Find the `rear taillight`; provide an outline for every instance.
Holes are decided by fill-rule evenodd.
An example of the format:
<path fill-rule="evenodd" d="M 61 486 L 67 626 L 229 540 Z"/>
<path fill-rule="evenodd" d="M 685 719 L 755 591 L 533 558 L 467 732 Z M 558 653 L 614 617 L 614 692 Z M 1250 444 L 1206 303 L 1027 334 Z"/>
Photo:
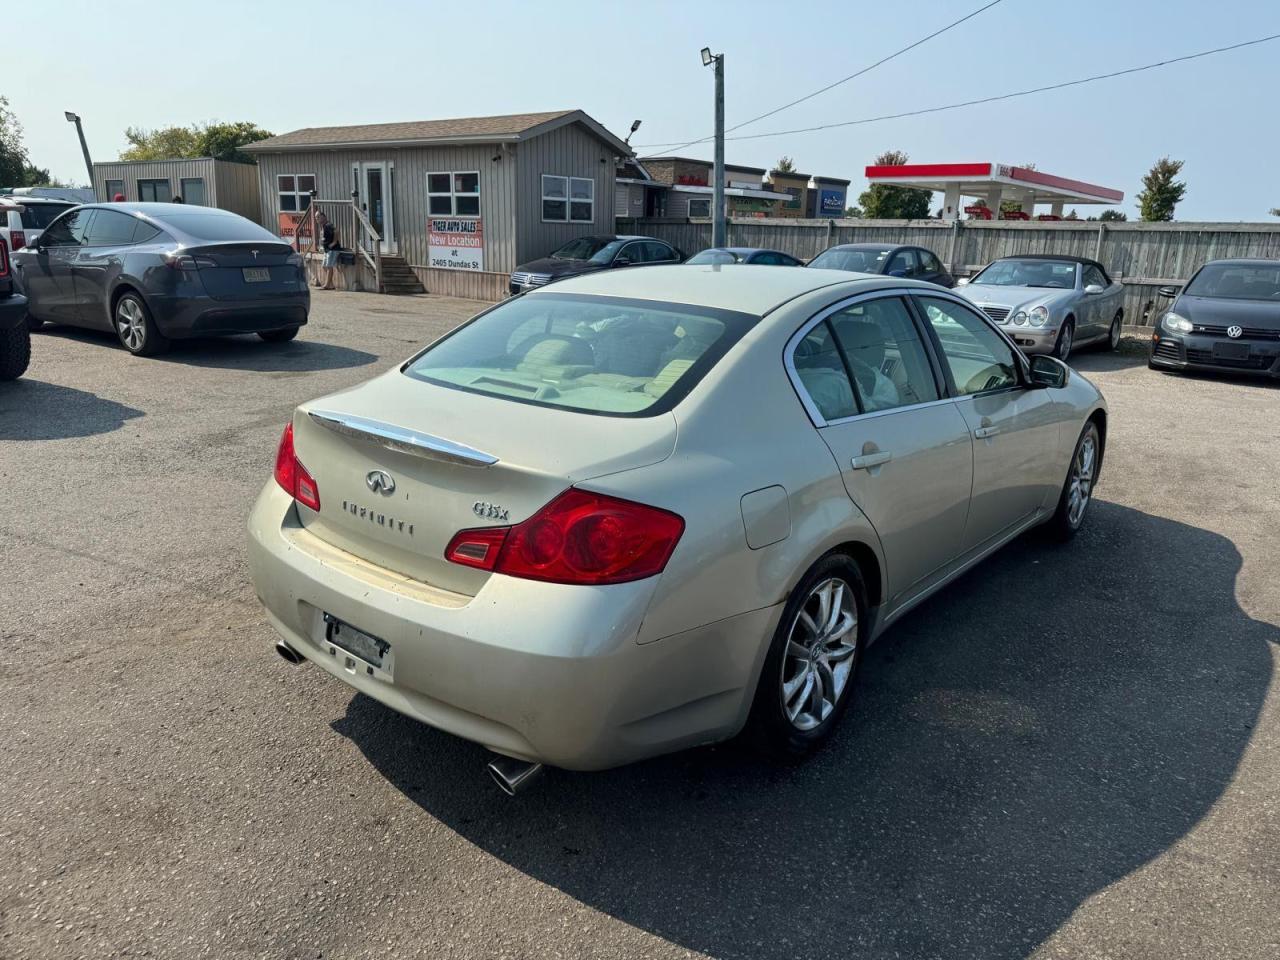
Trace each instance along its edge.
<path fill-rule="evenodd" d="M 8 277 L 10 270 L 10 264 L 7 246 L 3 238 L 0 238 L 0 277 Z"/>
<path fill-rule="evenodd" d="M 277 452 L 274 475 L 276 482 L 297 501 L 316 511 L 320 510 L 320 498 L 316 482 L 296 456 L 294 449 L 293 423 L 289 423 L 284 430 Z"/>
<path fill-rule="evenodd" d="M 24 248 L 26 243 L 25 232 L 20 230 L 10 230 L 10 240 L 14 251 Z"/>
<path fill-rule="evenodd" d="M 203 268 L 216 267 L 217 263 L 212 258 L 175 253 L 165 253 L 164 260 L 169 268 L 182 271 L 193 271 Z"/>
<path fill-rule="evenodd" d="M 662 572 L 684 530 L 684 520 L 673 512 L 583 490 L 570 489 L 550 502 L 529 519 L 512 527 L 477 528 L 460 531 L 451 541 L 444 555 L 448 561 L 521 578 L 572 584 L 607 584 L 639 580 Z"/>

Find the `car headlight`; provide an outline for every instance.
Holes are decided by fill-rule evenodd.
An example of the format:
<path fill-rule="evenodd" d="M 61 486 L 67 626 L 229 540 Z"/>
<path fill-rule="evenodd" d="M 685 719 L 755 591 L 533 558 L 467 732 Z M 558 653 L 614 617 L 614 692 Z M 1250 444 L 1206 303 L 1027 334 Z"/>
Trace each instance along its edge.
<path fill-rule="evenodd" d="M 1038 327 L 1042 327 L 1048 323 L 1049 317 L 1049 312 L 1045 306 L 1036 306 L 1029 313 L 1029 320 L 1032 326 Z"/>
<path fill-rule="evenodd" d="M 1012 315 L 1012 322 L 1017 325 L 1025 325 L 1027 322 L 1027 314 L 1023 311 L 1018 311 Z"/>
<path fill-rule="evenodd" d="M 1193 324 L 1187 319 L 1171 311 L 1166 313 L 1163 319 L 1163 324 L 1167 330 L 1174 332 L 1190 333 L 1193 329 Z"/>

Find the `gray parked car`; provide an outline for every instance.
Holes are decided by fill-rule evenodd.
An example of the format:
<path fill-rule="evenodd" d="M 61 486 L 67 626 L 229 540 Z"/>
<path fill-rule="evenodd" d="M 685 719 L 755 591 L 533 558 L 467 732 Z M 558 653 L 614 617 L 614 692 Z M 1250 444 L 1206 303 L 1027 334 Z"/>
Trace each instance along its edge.
<path fill-rule="evenodd" d="M 14 255 L 14 268 L 27 298 L 32 324 L 55 322 L 115 332 L 125 348 L 135 355 L 153 355 L 167 348 L 171 339 L 253 333 L 270 342 L 291 340 L 307 321 L 310 297 L 301 258 L 287 243 L 245 218 L 216 208 L 159 203 L 114 203 L 77 206 L 50 223 L 35 243 Z"/>
<path fill-rule="evenodd" d="M 1045 255 L 1004 257 L 991 263 L 968 283 L 962 281 L 957 291 L 1001 324 L 1026 354 L 1051 354 L 1065 361 L 1074 346 L 1103 341 L 1113 350 L 1119 347 L 1123 317 L 1123 284 L 1111 278 L 1100 264 L 1089 259 L 1066 256 Z"/>

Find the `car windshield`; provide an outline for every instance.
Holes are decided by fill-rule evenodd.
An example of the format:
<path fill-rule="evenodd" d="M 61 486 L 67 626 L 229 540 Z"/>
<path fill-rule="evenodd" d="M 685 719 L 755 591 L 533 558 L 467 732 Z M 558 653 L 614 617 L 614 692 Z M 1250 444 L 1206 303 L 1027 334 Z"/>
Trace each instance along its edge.
<path fill-rule="evenodd" d="M 71 208 L 74 205 L 62 204 L 27 202 L 18 201 L 23 203 L 24 208 L 20 215 L 23 226 L 28 229 L 43 230 L 60 214 Z"/>
<path fill-rule="evenodd" d="M 1183 292 L 1190 296 L 1230 299 L 1280 301 L 1280 264 L 1250 264 L 1212 263 L 1206 265 L 1198 272 Z"/>
<path fill-rule="evenodd" d="M 694 265 L 703 264 L 726 264 L 741 263 L 745 261 L 744 255 L 733 251 L 721 249 L 706 249 L 689 258 L 685 263 Z"/>
<path fill-rule="evenodd" d="M 551 254 L 552 258 L 566 260 L 589 260 L 599 263 L 610 261 L 621 245 L 621 241 L 609 238 L 591 237 L 580 237 L 566 244 Z"/>
<path fill-rule="evenodd" d="M 1078 264 L 1073 262 L 1032 259 L 1006 259 L 995 261 L 973 279 L 972 283 L 996 286 L 1015 286 L 1074 289 Z"/>
<path fill-rule="evenodd" d="M 547 292 L 513 299 L 476 318 L 422 353 L 404 369 L 408 375 L 431 383 L 536 404 L 614 416 L 648 416 L 671 408 L 759 318 L 742 313 L 678 304 Z"/>
<path fill-rule="evenodd" d="M 156 219 L 199 240 L 214 241 L 281 242 L 279 238 L 252 222 L 240 217 L 214 213 L 166 214 Z"/>
<path fill-rule="evenodd" d="M 888 247 L 870 247 L 866 248 L 834 248 L 823 252 L 809 262 L 808 267 L 870 273 L 880 273 L 883 264 L 893 249 Z"/>

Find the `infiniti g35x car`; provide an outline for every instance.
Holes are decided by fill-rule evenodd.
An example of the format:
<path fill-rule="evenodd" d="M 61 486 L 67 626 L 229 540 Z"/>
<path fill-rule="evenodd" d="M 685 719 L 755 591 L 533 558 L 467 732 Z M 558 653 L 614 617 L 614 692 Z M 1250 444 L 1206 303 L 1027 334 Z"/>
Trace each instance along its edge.
<path fill-rule="evenodd" d="M 494 306 L 382 377 L 299 406 L 281 438 L 274 472 L 249 517 L 251 573 L 287 660 L 308 662 L 402 713 L 526 763 L 592 770 L 733 736 L 748 726 L 770 751 L 802 752 L 826 737 L 851 702 L 861 655 L 869 643 L 912 606 L 1026 529 L 1041 523 L 1068 537 L 1084 523 L 1102 460 L 1107 423 L 1105 402 L 1092 384 L 1052 357 L 1026 359 L 988 317 L 937 285 L 834 271 L 732 265 L 605 272 L 568 280 Z"/>

